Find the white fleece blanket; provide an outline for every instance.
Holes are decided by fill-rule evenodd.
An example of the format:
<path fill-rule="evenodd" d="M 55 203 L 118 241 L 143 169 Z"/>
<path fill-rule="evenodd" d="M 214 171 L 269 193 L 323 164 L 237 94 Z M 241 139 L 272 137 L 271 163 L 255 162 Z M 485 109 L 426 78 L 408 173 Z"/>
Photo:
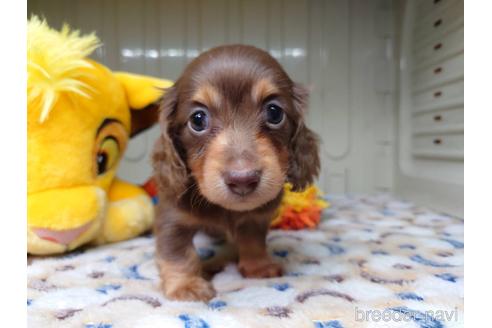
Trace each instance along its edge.
<path fill-rule="evenodd" d="M 28 291 L 27 307 L 29 327 L 69 327 L 98 328 L 155 327 L 173 328 L 260 327 L 307 327 L 316 328 L 381 327 L 418 327 L 425 328 L 462 327 L 464 322 L 463 260 L 463 221 L 383 195 L 371 196 L 327 196 L 332 206 L 324 212 L 323 219 L 318 229 L 294 232 L 272 231 L 268 237 L 269 253 L 284 265 L 286 276 L 273 279 L 246 279 L 241 277 L 235 265 L 231 264 L 212 279 L 218 295 L 208 303 L 169 301 L 158 290 L 158 276 L 154 261 L 154 241 L 152 236 L 141 237 L 130 241 L 77 252 L 60 257 L 33 260 L 28 267 L 27 283 Z M 197 238 L 196 245 L 201 258 L 208 259 L 218 255 L 222 247 L 205 238 Z"/>

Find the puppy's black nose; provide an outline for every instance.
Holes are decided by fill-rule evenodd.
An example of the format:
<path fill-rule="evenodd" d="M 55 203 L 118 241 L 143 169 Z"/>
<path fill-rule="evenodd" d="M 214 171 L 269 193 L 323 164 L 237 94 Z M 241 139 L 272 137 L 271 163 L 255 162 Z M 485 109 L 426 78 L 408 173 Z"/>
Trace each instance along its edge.
<path fill-rule="evenodd" d="M 240 171 L 229 171 L 224 174 L 224 181 L 227 186 L 232 193 L 242 196 L 245 196 L 253 192 L 257 187 L 259 183 L 261 176 L 261 170 L 242 170 Z"/>

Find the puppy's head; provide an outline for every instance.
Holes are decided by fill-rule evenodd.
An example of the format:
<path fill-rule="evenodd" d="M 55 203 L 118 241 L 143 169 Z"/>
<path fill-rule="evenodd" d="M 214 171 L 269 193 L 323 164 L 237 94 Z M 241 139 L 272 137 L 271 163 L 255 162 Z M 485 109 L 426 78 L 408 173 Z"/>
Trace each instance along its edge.
<path fill-rule="evenodd" d="M 305 126 L 303 117 L 307 99 L 307 92 L 291 80 L 276 60 L 266 52 L 254 47 L 237 45 L 218 47 L 203 53 L 190 64 L 176 83 L 166 94 L 161 107 L 160 120 L 162 133 L 156 144 L 153 157 L 154 167 L 163 194 L 168 198 L 177 199 L 189 188 L 196 186 L 201 194 L 209 201 L 230 210 L 241 211 L 252 210 L 275 198 L 281 190 L 284 182 L 290 181 L 296 189 L 302 189 L 317 176 L 319 169 L 318 146 L 317 136 Z"/>

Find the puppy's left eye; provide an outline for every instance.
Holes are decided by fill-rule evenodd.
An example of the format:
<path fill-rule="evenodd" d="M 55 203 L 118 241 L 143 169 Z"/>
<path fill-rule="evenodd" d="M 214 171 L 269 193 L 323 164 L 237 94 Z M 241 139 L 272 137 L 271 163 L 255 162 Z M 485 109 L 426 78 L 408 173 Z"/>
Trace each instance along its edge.
<path fill-rule="evenodd" d="M 283 110 L 278 104 L 273 102 L 265 103 L 265 107 L 267 123 L 270 127 L 276 127 L 280 125 L 284 120 L 284 112 Z"/>
<path fill-rule="evenodd" d="M 207 114 L 204 110 L 196 110 L 190 117 L 188 123 L 188 125 L 192 131 L 199 134 L 203 132 L 208 128 L 209 122 Z"/>

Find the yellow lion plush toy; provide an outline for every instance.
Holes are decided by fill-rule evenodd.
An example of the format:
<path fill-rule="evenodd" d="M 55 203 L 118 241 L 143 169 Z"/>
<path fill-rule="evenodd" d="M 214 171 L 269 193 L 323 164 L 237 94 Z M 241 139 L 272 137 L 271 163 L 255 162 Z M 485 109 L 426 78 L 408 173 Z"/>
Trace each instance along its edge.
<path fill-rule="evenodd" d="M 99 39 L 93 34 L 83 36 L 65 26 L 59 31 L 51 29 L 45 22 L 33 16 L 28 23 L 28 79 L 27 83 L 28 177 L 28 225 L 27 230 L 28 254 L 52 254 L 65 252 L 90 242 L 97 244 L 119 241 L 134 237 L 149 229 L 153 221 L 154 211 L 151 200 L 144 190 L 139 187 L 115 178 L 116 169 L 132 131 L 132 115 L 152 110 L 156 113 L 157 102 L 163 94 L 162 89 L 172 86 L 171 81 L 124 73 L 114 73 L 104 66 L 87 58 L 99 45 Z"/>

